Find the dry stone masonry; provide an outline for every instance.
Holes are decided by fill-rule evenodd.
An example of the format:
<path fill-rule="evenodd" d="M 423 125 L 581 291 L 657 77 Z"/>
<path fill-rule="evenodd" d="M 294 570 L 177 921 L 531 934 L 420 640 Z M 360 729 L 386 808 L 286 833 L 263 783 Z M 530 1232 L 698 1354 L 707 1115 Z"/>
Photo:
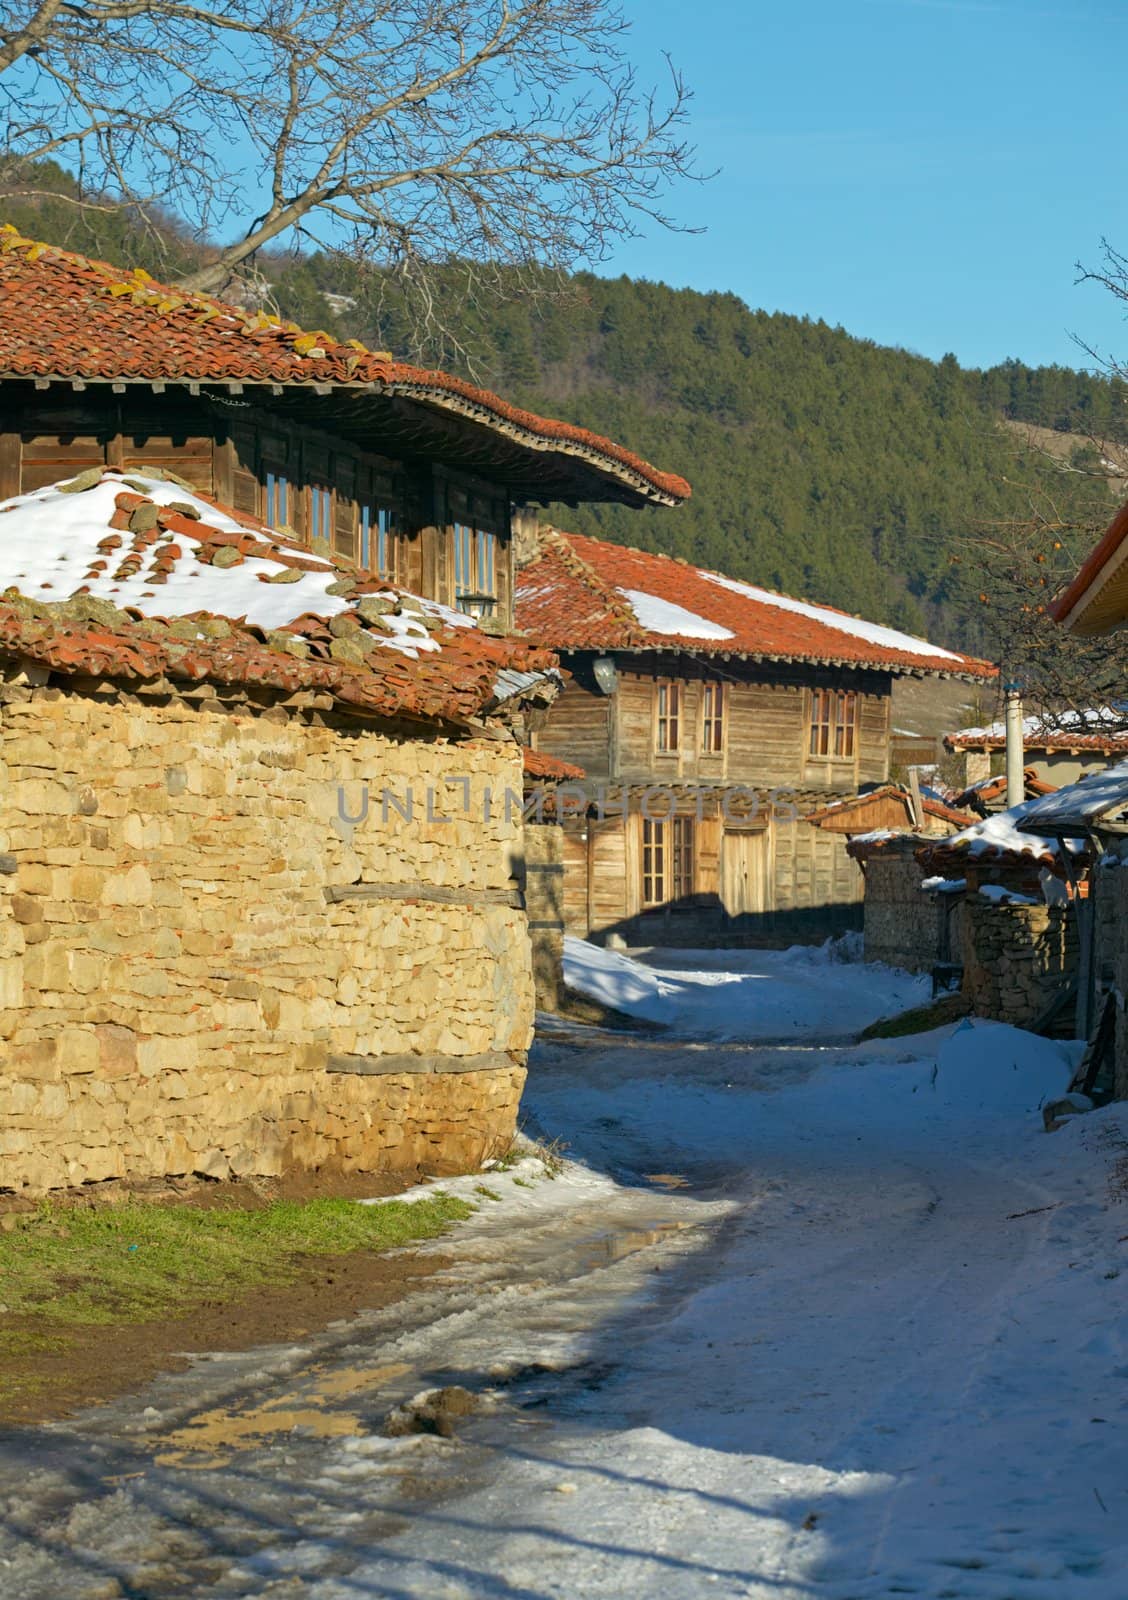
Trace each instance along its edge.
<path fill-rule="evenodd" d="M 431 730 L 404 733 L 264 706 L 131 694 L 109 684 L 66 690 L 23 681 L 0 690 L 0 1033 L 0 1187 L 38 1192 L 97 1180 L 187 1174 L 267 1176 L 291 1167 L 352 1170 L 465 1168 L 502 1149 L 513 1134 L 534 1010 L 526 915 L 511 885 L 510 864 L 521 848 L 521 815 L 500 798 L 522 788 L 518 746 L 497 738 L 448 739 Z"/>

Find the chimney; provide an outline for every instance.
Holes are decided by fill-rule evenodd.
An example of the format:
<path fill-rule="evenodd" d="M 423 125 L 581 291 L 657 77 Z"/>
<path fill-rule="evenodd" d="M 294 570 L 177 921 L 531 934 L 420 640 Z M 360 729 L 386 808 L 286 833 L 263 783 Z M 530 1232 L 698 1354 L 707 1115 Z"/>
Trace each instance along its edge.
<path fill-rule="evenodd" d="M 1006 741 L 1006 801 L 1008 810 L 1022 803 L 1025 799 L 1023 710 L 1020 684 L 1014 680 L 1004 686 L 1006 701 L 1005 719 Z"/>

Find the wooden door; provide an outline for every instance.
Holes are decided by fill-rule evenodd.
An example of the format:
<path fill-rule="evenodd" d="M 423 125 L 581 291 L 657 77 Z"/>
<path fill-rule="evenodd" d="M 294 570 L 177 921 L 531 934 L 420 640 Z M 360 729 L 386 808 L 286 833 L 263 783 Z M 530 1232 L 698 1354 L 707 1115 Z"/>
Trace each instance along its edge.
<path fill-rule="evenodd" d="M 722 838 L 721 861 L 721 897 L 726 913 L 731 916 L 766 913 L 772 906 L 768 829 L 763 828 L 754 830 L 725 831 Z"/>

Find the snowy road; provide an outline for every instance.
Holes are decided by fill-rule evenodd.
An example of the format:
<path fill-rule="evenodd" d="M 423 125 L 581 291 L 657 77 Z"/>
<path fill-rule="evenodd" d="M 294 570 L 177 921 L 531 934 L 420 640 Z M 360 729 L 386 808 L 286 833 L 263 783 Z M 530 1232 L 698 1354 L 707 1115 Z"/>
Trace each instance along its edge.
<path fill-rule="evenodd" d="M 6 1600 L 269 1596 L 273 1600 L 342 1600 L 368 1595 L 432 1600 L 742 1596 L 847 1600 L 909 1595 L 948 1600 L 1120 1600 L 1128 1594 L 1128 1338 L 1124 1325 L 1128 1207 L 1113 1191 L 1128 1169 L 1128 1108 L 1109 1108 L 1046 1136 L 1034 1108 L 1069 1072 L 1058 1047 L 990 1024 L 858 1048 L 633 1041 L 560 1033 L 539 1044 L 528 1102 L 539 1129 L 568 1140 L 575 1161 L 563 1177 L 528 1189 L 491 1176 L 498 1200 L 435 1250 L 456 1260 L 407 1302 L 297 1350 L 216 1359 L 67 1427 L 1 1441 L 0 1592 Z M 409 1396 L 440 1384 L 463 1384 L 485 1407 L 455 1422 L 455 1437 L 385 1438 L 386 1415 Z"/>

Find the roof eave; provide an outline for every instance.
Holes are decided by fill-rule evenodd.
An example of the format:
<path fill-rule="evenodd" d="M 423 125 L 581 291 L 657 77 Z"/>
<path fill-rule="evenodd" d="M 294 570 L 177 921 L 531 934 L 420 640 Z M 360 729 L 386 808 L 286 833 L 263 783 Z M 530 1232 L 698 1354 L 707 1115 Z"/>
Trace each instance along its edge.
<path fill-rule="evenodd" d="M 179 387 L 192 395 L 223 403 L 252 391 L 264 391 L 276 398 L 288 393 L 313 393 L 323 397 L 337 392 L 401 397 L 462 418 L 512 440 L 519 447 L 545 457 L 572 457 L 615 485 L 620 493 L 606 498 L 623 500 L 622 489 L 629 491 L 628 503 L 675 508 L 689 497 L 688 483 L 683 494 L 662 487 L 627 464 L 583 441 L 556 436 L 545 436 L 441 386 L 398 380 L 386 382 L 318 377 L 314 372 L 306 379 L 228 379 L 204 375 L 90 375 L 80 371 L 40 374 L 0 368 L 0 381 L 29 382 L 42 391 L 56 383 L 80 390 L 99 387 L 121 394 L 132 388 L 158 393 Z M 577 484 L 572 491 L 575 503 L 596 499 Z M 546 486 L 546 504 L 561 497 Z"/>
<path fill-rule="evenodd" d="M 819 666 L 887 673 L 904 676 L 924 676 L 983 683 L 997 675 L 997 668 L 986 666 L 980 670 L 964 670 L 826 656 L 777 652 L 758 652 L 728 648 L 711 641 L 650 641 L 634 644 L 588 642 L 574 643 L 541 640 L 545 648 L 567 653 L 630 654 L 662 654 L 703 655 L 720 659 Z M 535 635 L 536 629 L 525 624 L 524 631 Z"/>

